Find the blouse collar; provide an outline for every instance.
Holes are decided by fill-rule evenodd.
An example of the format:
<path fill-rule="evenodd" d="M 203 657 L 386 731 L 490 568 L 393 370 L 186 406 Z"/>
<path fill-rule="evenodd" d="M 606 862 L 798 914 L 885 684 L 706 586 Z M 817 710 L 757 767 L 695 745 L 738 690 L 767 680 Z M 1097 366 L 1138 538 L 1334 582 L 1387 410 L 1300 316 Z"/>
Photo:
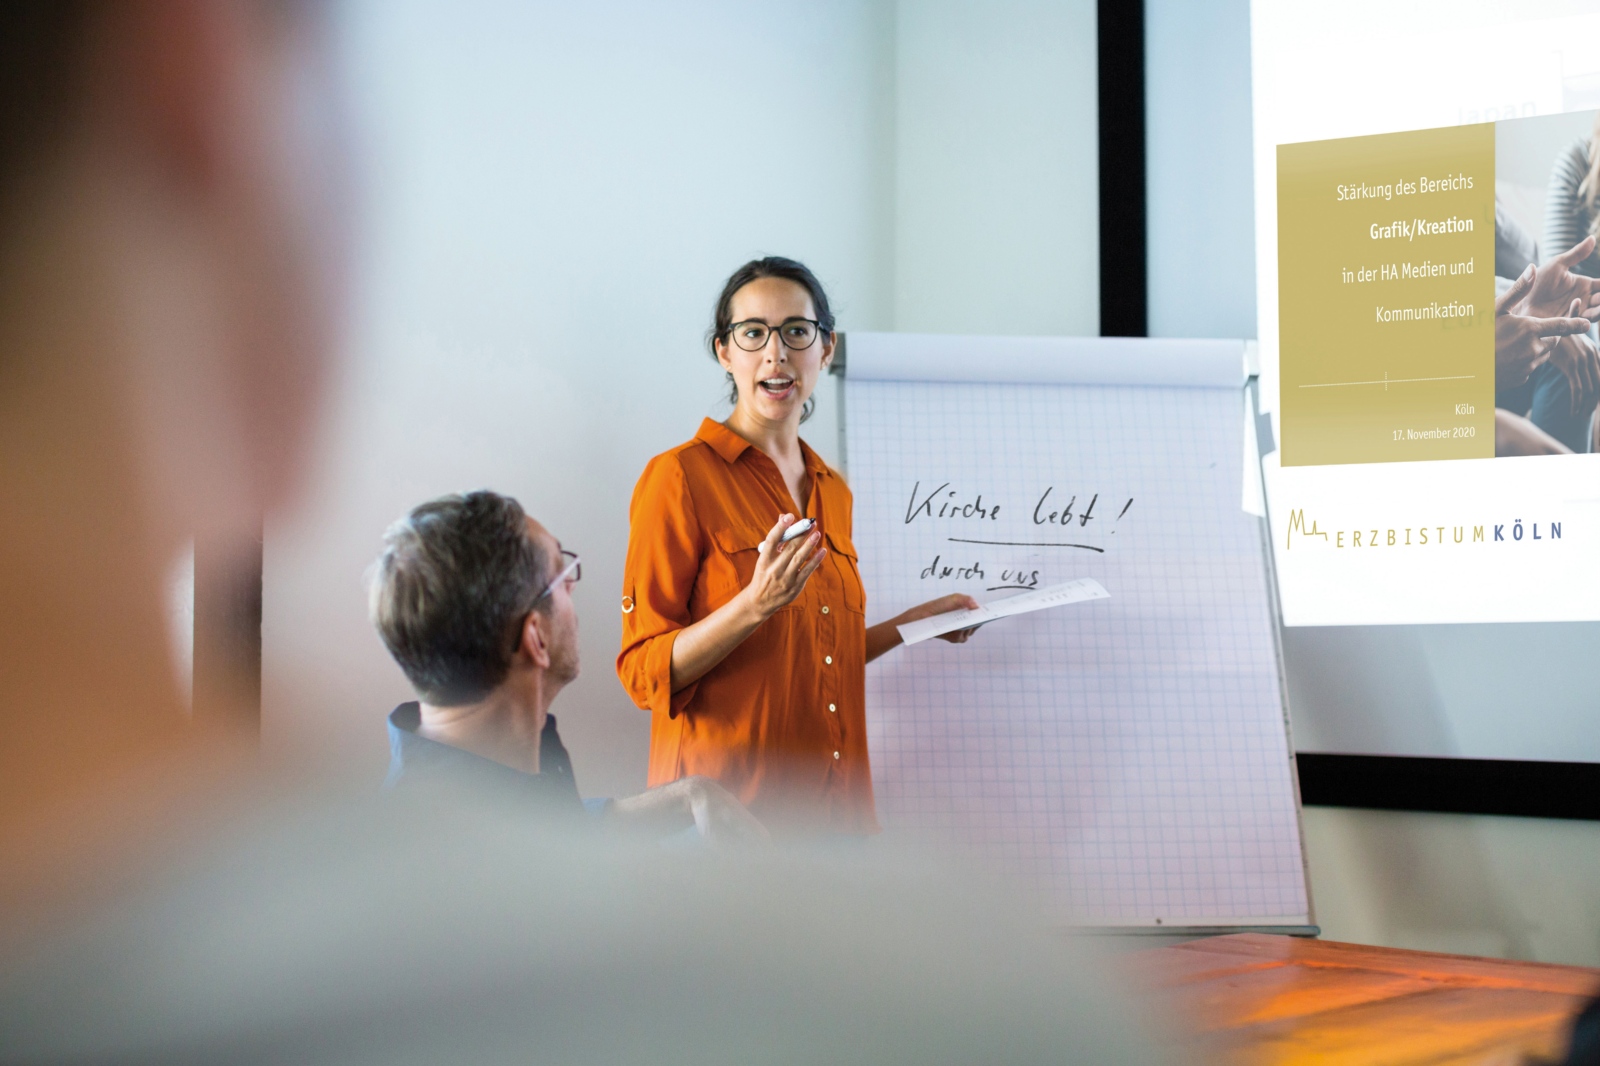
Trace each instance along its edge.
<path fill-rule="evenodd" d="M 752 444 L 720 422 L 707 417 L 703 420 L 695 439 L 706 442 L 723 460 L 731 465 L 736 462 L 745 451 L 754 448 Z M 800 443 L 807 471 L 816 476 L 832 476 L 832 471 L 802 439 Z"/>

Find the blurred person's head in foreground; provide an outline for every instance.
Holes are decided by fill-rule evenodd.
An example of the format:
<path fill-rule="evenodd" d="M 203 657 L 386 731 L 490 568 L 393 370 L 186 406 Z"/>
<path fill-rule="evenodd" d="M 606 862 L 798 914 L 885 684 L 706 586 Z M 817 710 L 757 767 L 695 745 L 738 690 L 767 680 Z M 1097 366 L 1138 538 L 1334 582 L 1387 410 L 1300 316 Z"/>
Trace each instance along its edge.
<path fill-rule="evenodd" d="M 389 717 L 391 786 L 421 784 L 493 795 L 534 817 L 584 816 L 585 807 L 550 704 L 579 673 L 578 617 L 572 593 L 582 574 L 581 560 L 511 497 L 483 490 L 429 500 L 389 526 L 384 549 L 369 571 L 369 610 L 378 633 L 420 698 L 394 708 Z M 768 832 L 731 793 L 709 778 L 692 775 L 633 796 L 590 802 L 587 823 L 659 836 L 689 831 L 716 844 L 765 843 Z"/>
<path fill-rule="evenodd" d="M 314 4 L 272 0 L 16 0 L 0 6 L 0 485 L 0 677 L 7 679 L 0 763 L 0 851 L 9 856 L 0 909 L 115 846 L 137 852 L 140 825 L 151 825 L 231 743 L 185 716 L 173 670 L 163 606 L 162 578 L 191 536 L 214 544 L 258 535 L 262 516 L 283 504 L 295 486 L 337 330 L 344 255 L 342 136 L 332 93 L 327 16 Z"/>

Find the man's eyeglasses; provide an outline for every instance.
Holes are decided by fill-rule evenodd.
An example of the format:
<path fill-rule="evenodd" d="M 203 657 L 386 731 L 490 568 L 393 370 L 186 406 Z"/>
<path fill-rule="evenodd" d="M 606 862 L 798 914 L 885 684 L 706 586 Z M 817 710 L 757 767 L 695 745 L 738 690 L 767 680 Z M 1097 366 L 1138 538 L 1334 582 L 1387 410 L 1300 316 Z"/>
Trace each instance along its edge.
<path fill-rule="evenodd" d="M 743 350 L 754 352 L 762 350 L 766 346 L 770 335 L 775 331 L 786 348 L 799 351 L 808 348 L 815 342 L 820 331 L 820 323 L 815 320 L 796 317 L 785 320 L 775 328 L 760 320 L 748 320 L 732 324 L 730 330 L 734 343 Z"/>
<path fill-rule="evenodd" d="M 570 559 L 569 563 L 532 603 L 537 604 L 553 592 L 555 588 L 570 579 L 571 584 L 581 580 L 581 558 L 575 553 L 562 549 L 561 554 L 564 559 Z"/>

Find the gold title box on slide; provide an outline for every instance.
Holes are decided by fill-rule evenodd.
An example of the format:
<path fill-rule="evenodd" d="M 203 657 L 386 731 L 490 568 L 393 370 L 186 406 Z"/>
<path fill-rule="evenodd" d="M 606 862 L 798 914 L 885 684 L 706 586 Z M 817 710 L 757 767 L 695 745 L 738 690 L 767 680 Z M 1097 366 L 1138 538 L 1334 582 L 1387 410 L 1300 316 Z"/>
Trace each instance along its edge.
<path fill-rule="evenodd" d="M 1282 462 L 1285 466 L 1492 457 L 1494 453 L 1494 126 L 1476 125 L 1278 146 L 1278 203 Z"/>

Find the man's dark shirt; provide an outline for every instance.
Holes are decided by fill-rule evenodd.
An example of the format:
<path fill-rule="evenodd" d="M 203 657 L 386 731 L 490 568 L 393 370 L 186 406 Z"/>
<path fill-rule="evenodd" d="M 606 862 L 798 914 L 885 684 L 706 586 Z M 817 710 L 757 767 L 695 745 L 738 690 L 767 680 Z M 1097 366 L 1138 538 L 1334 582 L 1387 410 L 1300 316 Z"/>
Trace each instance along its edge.
<path fill-rule="evenodd" d="M 569 756 L 559 736 L 555 715 L 548 715 L 540 737 L 540 774 L 531 774 L 420 735 L 420 704 L 414 701 L 399 705 L 389 716 L 388 726 L 391 748 L 391 763 L 385 787 L 423 784 L 466 787 L 493 795 L 512 797 L 545 813 L 580 816 L 585 811 L 575 780 Z"/>

